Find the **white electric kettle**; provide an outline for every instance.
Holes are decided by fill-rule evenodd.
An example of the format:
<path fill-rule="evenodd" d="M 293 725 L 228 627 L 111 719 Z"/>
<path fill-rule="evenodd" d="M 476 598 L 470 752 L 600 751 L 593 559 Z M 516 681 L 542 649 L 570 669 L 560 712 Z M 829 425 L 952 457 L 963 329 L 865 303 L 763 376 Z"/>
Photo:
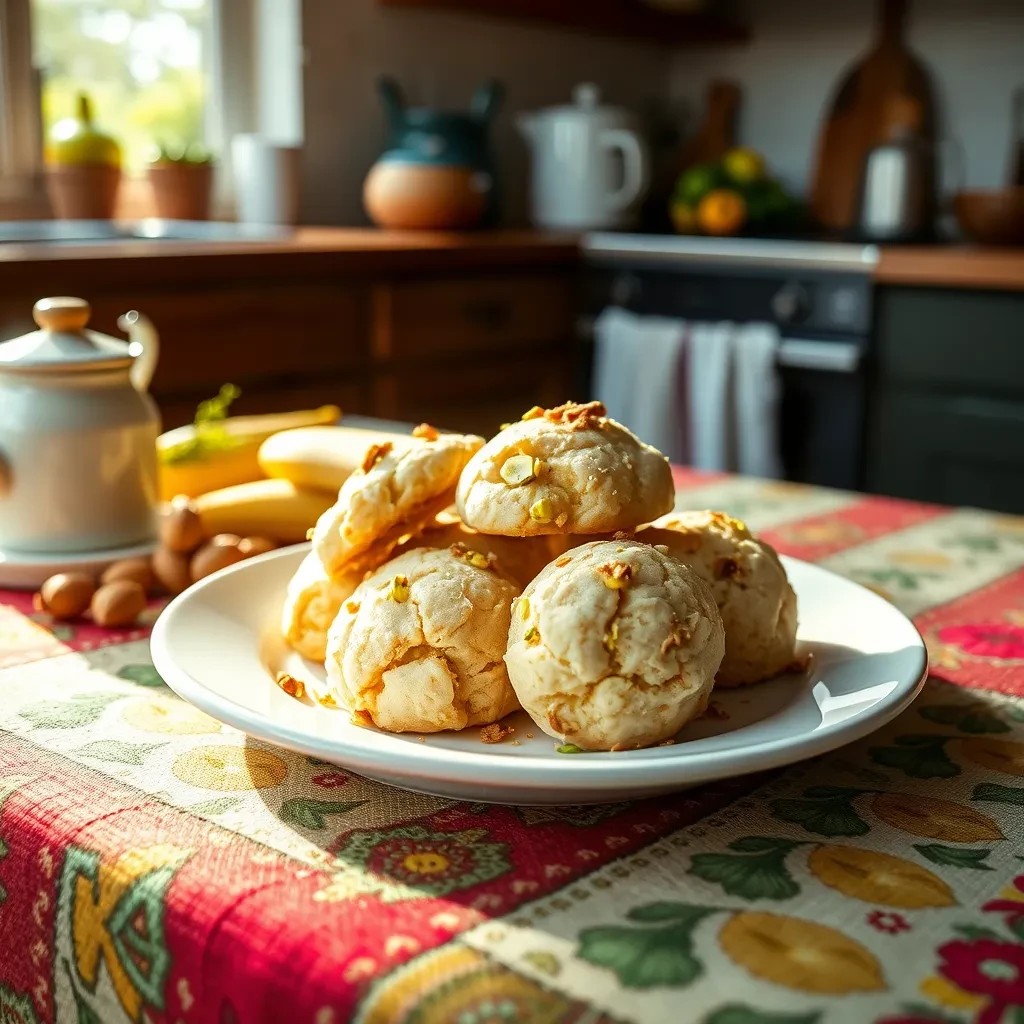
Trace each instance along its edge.
<path fill-rule="evenodd" d="M 86 552 L 111 551 L 148 542 L 154 538 L 158 497 L 155 443 L 160 429 L 157 407 L 146 391 L 158 359 L 158 337 L 147 319 L 134 311 L 123 315 L 117 324 L 131 336 L 128 342 L 85 329 L 91 310 L 85 300 L 69 297 L 40 299 L 32 310 L 39 330 L 0 345 L 0 564 L 8 554 L 11 560 Z"/>
<path fill-rule="evenodd" d="M 548 108 L 518 117 L 517 124 L 532 147 L 531 220 L 541 228 L 580 230 L 629 227 L 636 221 L 640 205 L 650 184 L 649 154 L 632 114 L 623 108 L 601 106 L 598 87 L 590 83 L 575 86 L 572 104 Z"/>

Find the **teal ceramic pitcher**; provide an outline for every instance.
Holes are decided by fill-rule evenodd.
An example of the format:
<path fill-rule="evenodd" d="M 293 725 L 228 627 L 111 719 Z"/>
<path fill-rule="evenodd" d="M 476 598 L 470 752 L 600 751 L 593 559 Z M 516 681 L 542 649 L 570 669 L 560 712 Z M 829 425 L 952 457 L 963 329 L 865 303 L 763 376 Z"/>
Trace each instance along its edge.
<path fill-rule="evenodd" d="M 462 229 L 492 224 L 497 216 L 497 201 L 494 168 L 489 149 L 489 127 L 503 95 L 498 81 L 487 81 L 476 92 L 467 113 L 408 106 L 396 81 L 386 76 L 378 81 L 388 120 L 388 147 L 372 168 L 364 184 L 364 205 L 371 219 L 381 227 L 401 229 Z"/>

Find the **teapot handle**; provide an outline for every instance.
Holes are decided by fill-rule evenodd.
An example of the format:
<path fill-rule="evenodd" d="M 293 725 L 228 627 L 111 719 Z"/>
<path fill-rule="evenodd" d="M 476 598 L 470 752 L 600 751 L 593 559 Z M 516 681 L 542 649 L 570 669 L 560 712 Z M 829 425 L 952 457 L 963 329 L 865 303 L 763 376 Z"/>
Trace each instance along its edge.
<path fill-rule="evenodd" d="M 131 310 L 118 318 L 118 327 L 129 335 L 132 354 L 136 357 L 130 372 L 131 383 L 139 392 L 147 392 L 154 374 L 159 357 L 159 342 L 158 335 L 151 321 L 137 311 Z"/>

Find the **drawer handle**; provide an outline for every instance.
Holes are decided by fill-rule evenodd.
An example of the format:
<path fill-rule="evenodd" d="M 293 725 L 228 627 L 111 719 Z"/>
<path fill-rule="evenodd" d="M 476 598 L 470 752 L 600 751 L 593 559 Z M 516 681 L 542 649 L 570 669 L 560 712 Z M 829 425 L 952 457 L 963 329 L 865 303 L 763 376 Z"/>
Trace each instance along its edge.
<path fill-rule="evenodd" d="M 493 330 L 506 326 L 512 320 L 512 308 L 510 302 L 492 299 L 482 299 L 467 302 L 464 308 L 467 320 L 479 326 Z"/>

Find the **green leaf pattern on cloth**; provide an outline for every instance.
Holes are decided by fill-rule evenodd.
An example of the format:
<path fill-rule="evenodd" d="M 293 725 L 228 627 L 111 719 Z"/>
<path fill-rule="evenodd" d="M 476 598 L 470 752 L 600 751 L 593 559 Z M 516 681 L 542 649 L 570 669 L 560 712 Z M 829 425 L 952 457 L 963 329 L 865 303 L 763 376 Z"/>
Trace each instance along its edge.
<path fill-rule="evenodd" d="M 95 740 L 79 748 L 75 752 L 84 756 L 104 761 L 117 762 L 128 765 L 140 765 L 144 763 L 148 755 L 161 747 L 163 743 L 130 743 L 114 739 Z"/>
<path fill-rule="evenodd" d="M 309 798 L 291 798 L 283 802 L 280 811 L 280 815 L 283 821 L 308 829 L 321 830 L 326 827 L 326 815 L 343 815 L 360 806 L 363 801 L 349 801 L 341 802 L 321 800 Z"/>
<path fill-rule="evenodd" d="M 117 673 L 118 677 L 135 683 L 144 687 L 166 687 L 165 682 L 152 664 L 133 664 L 122 666 Z"/>
<path fill-rule="evenodd" d="M 117 695 L 108 693 L 85 693 L 74 695 L 69 701 L 59 702 L 46 701 L 20 709 L 18 714 L 37 729 L 73 729 L 89 725 L 101 716 L 107 705 L 116 699 Z"/>
<path fill-rule="evenodd" d="M 967 849 L 959 847 L 952 847 L 940 844 L 915 844 L 914 847 L 923 857 L 936 864 L 979 870 L 992 871 L 992 867 L 984 862 L 989 856 L 992 850 L 984 849 Z"/>
<path fill-rule="evenodd" d="M 919 711 L 921 717 L 934 723 L 957 727 L 960 731 L 971 734 L 1002 733 L 1010 731 L 1010 726 L 998 716 L 979 704 L 964 706 L 953 704 L 936 704 L 923 706 Z"/>
<path fill-rule="evenodd" d="M 579 937 L 578 956 L 589 963 L 610 969 L 627 988 L 645 989 L 655 986 L 686 986 L 699 977 L 704 969 L 703 963 L 693 955 L 693 932 L 700 921 L 714 912 L 714 908 L 667 903 L 656 903 L 635 908 L 627 914 L 629 920 L 652 926 L 643 928 L 615 926 L 595 927 L 584 930 Z"/>
<path fill-rule="evenodd" d="M 735 853 L 701 853 L 693 856 L 689 873 L 707 881 L 719 884 L 726 893 L 749 900 L 763 899 L 782 900 L 791 898 L 800 892 L 800 887 L 784 863 L 788 853 L 801 844 L 790 840 L 751 836 L 732 841 L 728 847 Z"/>
<path fill-rule="evenodd" d="M 721 1007 L 706 1017 L 701 1024 L 816 1024 L 821 1018 L 821 1011 L 811 1011 L 804 1013 L 782 1013 L 760 1010 L 750 1006 L 737 1004 L 731 1004 Z"/>
<path fill-rule="evenodd" d="M 869 830 L 868 824 L 853 807 L 853 799 L 861 794 L 864 790 L 833 787 L 813 787 L 806 790 L 802 799 L 777 799 L 770 803 L 773 816 L 777 819 L 802 825 L 808 832 L 829 837 L 866 835 Z"/>
<path fill-rule="evenodd" d="M 869 754 L 876 763 L 901 770 L 905 774 L 916 779 L 951 778 L 960 774 L 962 769 L 947 754 L 945 748 L 950 738 L 931 735 L 904 735 L 896 738 L 894 746 L 872 747 Z"/>
<path fill-rule="evenodd" d="M 971 799 L 980 802 L 991 802 L 1024 806 L 1024 787 L 1011 787 L 994 783 L 983 783 L 976 786 L 972 793 Z"/>

